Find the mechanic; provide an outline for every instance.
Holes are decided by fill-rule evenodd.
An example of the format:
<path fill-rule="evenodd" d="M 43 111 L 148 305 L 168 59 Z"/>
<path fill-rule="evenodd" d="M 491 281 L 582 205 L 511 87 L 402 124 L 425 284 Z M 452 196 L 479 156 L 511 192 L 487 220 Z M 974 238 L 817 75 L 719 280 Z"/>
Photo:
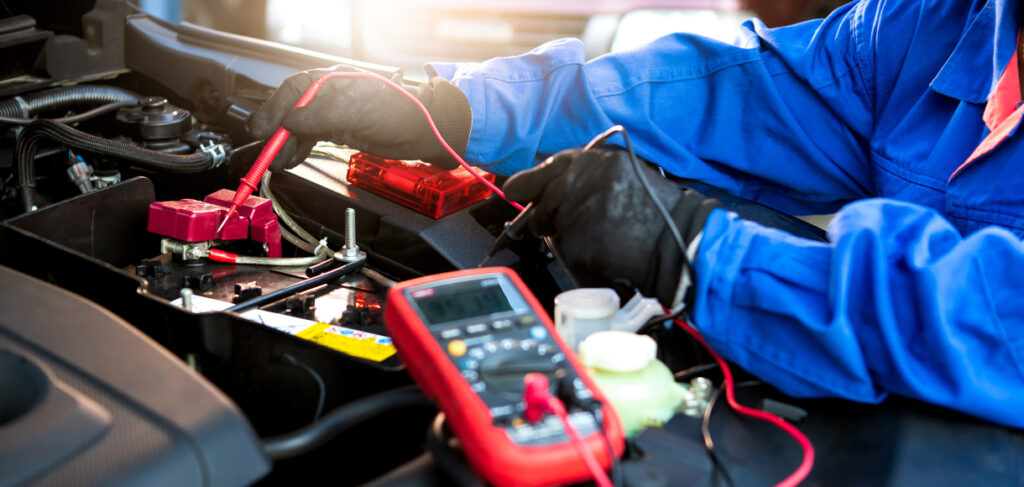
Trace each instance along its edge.
<path fill-rule="evenodd" d="M 410 89 L 427 106 L 447 140 L 473 163 L 499 174 L 515 174 L 504 186 L 510 199 L 536 202 L 530 229 L 552 236 L 571 268 L 589 284 L 627 283 L 673 307 L 684 297 L 696 327 L 719 353 L 792 396 L 835 397 L 873 403 L 893 392 L 1015 427 L 1024 427 L 1024 187 L 1024 134 L 1015 134 L 1023 114 L 1018 39 L 1024 11 L 1019 0 L 860 0 L 840 8 L 825 19 L 770 30 L 757 20 L 747 21 L 734 45 L 681 33 L 663 37 L 640 49 L 611 54 L 586 62 L 578 40 L 556 40 L 521 56 L 476 63 L 432 64 L 430 83 Z M 432 137 L 418 109 L 397 93 L 372 80 L 332 80 L 306 108 L 290 110 L 317 71 L 292 76 L 250 121 L 252 135 L 267 138 L 280 123 L 297 134 L 273 165 L 278 171 L 302 161 L 315 140 L 331 140 L 391 158 L 422 159 L 450 169 L 456 165 Z M 646 168 L 656 193 L 669 208 L 693 262 L 694 282 L 685 277 L 683 254 L 621 151 L 558 151 L 582 145 L 616 123 L 627 127 L 638 155 L 676 176 L 694 179 L 791 214 L 837 213 L 828 229 L 829 244 L 795 237 L 745 220 Z M 557 154 L 532 169 L 537 154 Z"/>

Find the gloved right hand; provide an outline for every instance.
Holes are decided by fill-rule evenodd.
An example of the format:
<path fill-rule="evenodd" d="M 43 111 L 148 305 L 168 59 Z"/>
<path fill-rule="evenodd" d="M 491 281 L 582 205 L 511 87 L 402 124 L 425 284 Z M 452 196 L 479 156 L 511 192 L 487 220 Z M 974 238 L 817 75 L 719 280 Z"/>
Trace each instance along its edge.
<path fill-rule="evenodd" d="M 503 188 L 508 198 L 524 203 L 532 202 L 534 206 L 528 221 L 531 232 L 539 236 L 551 236 L 567 265 L 581 285 L 635 289 L 647 296 L 656 297 L 670 309 L 689 297 L 690 281 L 683 250 L 679 246 L 637 175 L 626 152 L 619 150 L 592 149 L 562 151 L 535 167 L 515 174 L 506 181 Z M 647 166 L 642 166 L 651 190 L 668 210 L 686 248 L 697 240 L 711 211 L 720 206 L 719 202 L 688 189 L 682 189 Z"/>
<path fill-rule="evenodd" d="M 403 94 L 377 80 L 362 78 L 333 78 L 328 80 L 308 106 L 293 109 L 294 105 L 314 80 L 329 72 L 359 71 L 354 68 L 340 65 L 333 68 L 304 71 L 289 77 L 248 121 L 247 129 L 254 138 L 267 139 L 282 125 L 293 133 L 271 165 L 271 170 L 276 171 L 293 167 L 305 159 L 318 140 L 330 141 L 390 159 L 421 160 L 446 169 L 453 169 L 459 165 L 435 138 L 424 116 L 417 106 Z M 465 153 L 472 122 L 472 113 L 467 98 L 455 85 L 444 79 L 435 77 L 422 86 L 406 86 L 406 90 L 425 105 L 447 142 L 462 157 Z"/>

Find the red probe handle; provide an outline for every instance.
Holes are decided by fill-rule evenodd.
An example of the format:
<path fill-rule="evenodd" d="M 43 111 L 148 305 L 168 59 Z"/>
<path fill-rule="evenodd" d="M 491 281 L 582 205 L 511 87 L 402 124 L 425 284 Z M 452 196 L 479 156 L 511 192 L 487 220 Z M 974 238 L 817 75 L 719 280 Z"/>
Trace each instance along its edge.
<path fill-rule="evenodd" d="M 239 207 L 257 188 L 264 175 L 290 136 L 290 132 L 282 126 L 271 137 L 255 161 L 253 165 L 245 177 L 241 179 L 241 183 L 232 201 L 232 207 Z M 328 74 L 317 79 L 309 86 L 293 107 L 293 109 L 308 105 L 315 97 L 319 90 L 332 76 Z"/>
<path fill-rule="evenodd" d="M 241 183 L 232 200 L 232 207 L 238 207 L 257 189 L 261 179 L 292 133 L 286 129 L 280 126 L 269 140 L 255 161 L 253 165 L 245 177 L 241 179 Z"/>

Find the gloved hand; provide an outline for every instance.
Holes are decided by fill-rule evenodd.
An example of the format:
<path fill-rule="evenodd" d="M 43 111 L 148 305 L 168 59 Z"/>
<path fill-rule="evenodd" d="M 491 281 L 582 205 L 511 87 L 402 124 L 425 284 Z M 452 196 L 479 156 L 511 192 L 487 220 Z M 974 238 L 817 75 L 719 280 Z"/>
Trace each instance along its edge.
<path fill-rule="evenodd" d="M 622 286 L 639 289 L 644 295 L 656 297 L 666 306 L 672 307 L 686 296 L 689 279 L 681 279 L 684 269 L 683 253 L 675 241 L 663 217 L 654 205 L 632 166 L 627 153 L 619 150 L 592 149 L 587 151 L 569 150 L 558 153 L 539 165 L 511 176 L 502 187 L 509 199 L 534 203 L 534 211 L 528 222 L 529 229 L 537 236 L 552 236 L 554 244 L 579 283 L 586 286 Z M 687 247 L 701 232 L 709 213 L 720 204 L 693 191 L 681 188 L 644 164 L 643 169 L 654 192 L 669 211 Z"/>
<path fill-rule="evenodd" d="M 453 169 L 459 165 L 435 138 L 423 114 L 413 102 L 392 88 L 377 80 L 360 78 L 335 78 L 328 80 L 307 107 L 292 108 L 314 80 L 327 73 L 338 71 L 358 71 L 354 68 L 339 65 L 333 68 L 304 71 L 289 77 L 248 121 L 247 129 L 254 138 L 267 139 L 282 125 L 293 133 L 270 167 L 275 171 L 294 167 L 306 158 L 317 141 L 331 141 L 390 159 L 420 159 L 446 169 Z M 421 86 L 407 86 L 406 90 L 420 100 L 427 108 L 445 139 L 461 156 L 465 153 L 472 122 L 472 114 L 467 98 L 455 85 L 441 78 L 432 78 L 429 83 Z"/>

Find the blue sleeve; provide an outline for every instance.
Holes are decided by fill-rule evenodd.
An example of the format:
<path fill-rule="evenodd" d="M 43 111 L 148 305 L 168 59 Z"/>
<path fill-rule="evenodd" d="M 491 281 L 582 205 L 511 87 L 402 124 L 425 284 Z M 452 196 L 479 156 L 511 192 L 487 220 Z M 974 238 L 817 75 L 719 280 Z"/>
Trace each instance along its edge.
<path fill-rule="evenodd" d="M 838 397 L 876 403 L 889 391 L 1016 427 L 1024 427 L 1024 276 L 1024 243 L 1004 229 L 989 227 L 965 238 L 937 212 L 920 206 L 878 198 L 854 203 L 841 210 L 828 229 L 831 245 L 804 240 L 736 218 L 733 214 L 716 209 L 707 222 L 696 264 L 698 278 L 694 322 L 713 347 L 731 360 L 791 395 Z"/>
<path fill-rule="evenodd" d="M 468 96 L 474 116 L 468 151 L 470 160 L 497 173 L 510 174 L 533 165 L 536 157 L 581 145 L 616 123 L 627 127 L 639 154 L 676 175 L 699 180 L 790 213 L 831 213 L 847 202 L 873 194 L 867 151 L 872 125 L 874 49 L 868 39 L 876 35 L 873 25 L 879 15 L 877 1 L 864 1 L 844 6 L 828 18 L 771 30 L 758 21 L 746 22 L 734 45 L 683 33 L 665 36 L 640 49 L 606 55 L 586 62 L 582 44 L 573 38 L 551 42 L 521 56 L 495 59 L 475 64 L 432 64 L 433 73 L 454 81 Z"/>

